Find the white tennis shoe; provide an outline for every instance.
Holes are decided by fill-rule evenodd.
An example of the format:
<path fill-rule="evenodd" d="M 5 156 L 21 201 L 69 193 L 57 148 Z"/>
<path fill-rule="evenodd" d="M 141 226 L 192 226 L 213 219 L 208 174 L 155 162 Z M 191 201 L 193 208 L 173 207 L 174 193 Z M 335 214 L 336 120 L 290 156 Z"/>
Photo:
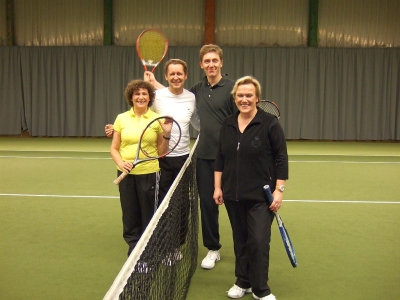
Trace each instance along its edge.
<path fill-rule="evenodd" d="M 151 272 L 151 268 L 150 267 L 147 263 L 142 261 L 138 261 L 136 264 L 135 268 L 135 272 L 142 273 L 147 273 Z"/>
<path fill-rule="evenodd" d="M 272 293 L 266 296 L 262 297 L 261 298 L 257 296 L 253 293 L 253 297 L 254 299 L 265 300 L 276 300 L 276 298 Z"/>
<path fill-rule="evenodd" d="M 177 262 L 182 260 L 183 256 L 182 252 L 178 249 L 178 248 L 173 251 L 175 252 L 169 253 L 168 253 L 162 261 L 163 264 L 167 266 L 171 266 L 175 264 Z"/>
<path fill-rule="evenodd" d="M 205 269 L 212 269 L 215 265 L 216 262 L 220 260 L 220 255 L 219 250 L 210 250 L 209 252 L 208 250 L 207 256 L 202 260 L 201 267 Z"/>
<path fill-rule="evenodd" d="M 235 284 L 234 285 L 227 293 L 229 298 L 237 299 L 242 297 L 247 293 L 251 293 L 252 291 L 252 289 L 250 288 L 245 289 L 241 288 Z"/>

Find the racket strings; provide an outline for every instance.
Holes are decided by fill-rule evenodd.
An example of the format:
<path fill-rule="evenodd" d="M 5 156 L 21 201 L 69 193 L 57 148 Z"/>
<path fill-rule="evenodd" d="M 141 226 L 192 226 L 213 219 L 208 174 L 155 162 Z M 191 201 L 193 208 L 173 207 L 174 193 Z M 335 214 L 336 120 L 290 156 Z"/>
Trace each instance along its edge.
<path fill-rule="evenodd" d="M 162 157 L 168 154 L 174 150 L 178 144 L 180 140 L 181 136 L 181 129 L 179 125 L 176 121 L 171 118 L 167 117 L 159 117 L 151 122 L 144 131 L 142 135 L 142 141 L 140 147 L 141 152 L 146 156 L 150 158 L 155 158 Z M 169 145 L 161 153 L 159 149 L 155 146 L 160 135 Z"/>
<path fill-rule="evenodd" d="M 144 132 L 141 139 L 140 149 L 142 153 L 139 157 L 139 158 L 143 158 L 147 157 L 154 158 L 158 157 L 157 141 L 158 135 L 156 128 L 148 127 Z"/>
<path fill-rule="evenodd" d="M 176 147 L 179 142 L 181 138 L 181 130 L 180 128 L 176 122 L 173 122 L 170 132 L 164 132 L 164 133 L 168 138 L 169 136 L 169 146 L 168 153 L 172 152 Z"/>
<path fill-rule="evenodd" d="M 279 120 L 280 116 L 280 111 L 276 104 L 270 101 L 265 100 L 261 100 L 259 104 L 259 107 L 265 111 L 276 116 Z"/>
<path fill-rule="evenodd" d="M 161 61 L 164 55 L 166 48 L 165 40 L 164 36 L 160 33 L 155 31 L 146 31 L 140 38 L 138 42 L 140 55 L 143 63 L 147 65 L 155 66 Z"/>

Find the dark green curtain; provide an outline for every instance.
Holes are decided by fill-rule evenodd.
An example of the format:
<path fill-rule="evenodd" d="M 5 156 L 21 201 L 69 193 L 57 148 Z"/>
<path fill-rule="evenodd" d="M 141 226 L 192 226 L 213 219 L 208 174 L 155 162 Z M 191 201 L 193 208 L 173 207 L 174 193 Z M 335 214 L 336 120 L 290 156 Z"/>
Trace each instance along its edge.
<path fill-rule="evenodd" d="M 254 75 L 262 85 L 262 98 L 276 102 L 282 110 L 281 123 L 288 139 L 341 140 L 400 140 L 399 112 L 400 94 L 400 48 L 373 49 L 325 48 L 253 48 L 225 47 L 223 71 L 233 79 L 246 75 Z M 0 47 L 0 135 L 19 135 L 22 129 L 27 129 L 32 136 L 104 136 L 104 125 L 114 121 L 117 114 L 127 109 L 123 96 L 124 89 L 129 80 L 143 77 L 143 68 L 133 47 L 106 46 L 102 47 Z M 170 58 L 180 58 L 186 61 L 189 67 L 189 78 L 185 87 L 189 88 L 204 76 L 199 66 L 199 47 L 170 47 L 165 61 Z M 165 84 L 161 63 L 155 73 L 159 81 Z"/>

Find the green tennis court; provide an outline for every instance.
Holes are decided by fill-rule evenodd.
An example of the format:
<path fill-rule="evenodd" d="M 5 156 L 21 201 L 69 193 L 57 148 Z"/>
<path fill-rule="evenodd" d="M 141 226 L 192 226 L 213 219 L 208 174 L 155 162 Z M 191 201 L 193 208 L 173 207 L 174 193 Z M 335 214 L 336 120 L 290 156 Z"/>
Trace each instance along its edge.
<path fill-rule="evenodd" d="M 2 230 L 0 241 L 0 299 L 102 299 L 126 259 L 126 245 L 122 238 L 121 212 L 117 188 L 112 182 L 116 174 L 114 165 L 108 152 L 111 140 L 99 138 L 13 138 L 1 137 L 0 142 L 0 226 Z M 371 142 L 321 142 L 289 141 L 290 176 L 285 193 L 285 203 L 280 212 L 294 244 L 299 265 L 295 270 L 288 262 L 275 222 L 271 245 L 270 286 L 278 299 L 398 299 L 400 295 L 400 240 L 400 194 L 398 190 L 400 174 L 400 144 Z M 234 284 L 234 260 L 229 222 L 223 206 L 220 210 L 221 242 L 221 260 L 213 270 L 203 270 L 198 266 L 188 293 L 187 300 L 214 299 L 227 299 L 226 291 Z M 207 254 L 199 238 L 199 261 Z M 241 299 L 253 299 L 250 293 Z"/>

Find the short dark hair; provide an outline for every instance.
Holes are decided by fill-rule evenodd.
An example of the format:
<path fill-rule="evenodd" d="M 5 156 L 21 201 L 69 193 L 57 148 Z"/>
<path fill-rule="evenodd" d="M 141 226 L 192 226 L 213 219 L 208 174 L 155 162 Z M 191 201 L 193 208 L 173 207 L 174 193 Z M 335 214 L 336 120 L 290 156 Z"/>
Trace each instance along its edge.
<path fill-rule="evenodd" d="M 140 79 L 136 79 L 129 82 L 125 90 L 124 94 L 126 101 L 128 105 L 133 107 L 132 97 L 135 91 L 136 91 L 142 88 L 147 90 L 149 94 L 150 100 L 148 106 L 151 107 L 154 101 L 155 97 L 155 90 L 154 86 L 150 83 L 146 81 Z"/>
<path fill-rule="evenodd" d="M 168 69 L 169 65 L 174 64 L 178 64 L 183 66 L 184 72 L 186 76 L 188 72 L 188 68 L 186 62 L 182 60 L 178 59 L 171 59 L 167 61 L 164 66 L 164 74 L 167 75 L 168 71 Z"/>

